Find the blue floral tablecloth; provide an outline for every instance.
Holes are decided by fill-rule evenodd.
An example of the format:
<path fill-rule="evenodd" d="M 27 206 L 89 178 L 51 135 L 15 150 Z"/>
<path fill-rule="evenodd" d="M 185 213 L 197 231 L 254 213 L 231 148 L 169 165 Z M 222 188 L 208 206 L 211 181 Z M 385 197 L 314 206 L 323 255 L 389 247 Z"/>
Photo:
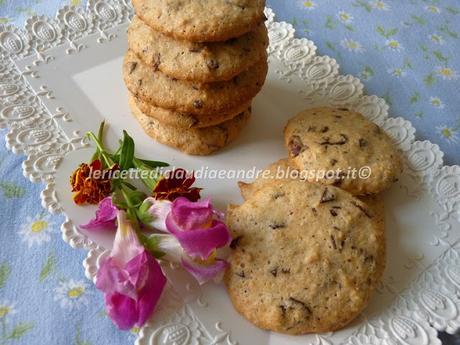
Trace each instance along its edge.
<path fill-rule="evenodd" d="M 419 141 L 427 139 L 439 145 L 446 155 L 444 160 L 449 164 L 460 164 L 460 4 L 459 0 L 352 1 L 316 0 L 268 0 L 268 5 L 274 9 L 279 19 L 293 23 L 299 36 L 306 36 L 317 44 L 320 54 L 326 54 L 338 60 L 344 73 L 356 75 L 364 82 L 367 93 L 378 95 L 385 98 L 391 106 L 391 114 L 409 119 L 416 128 Z M 39 194 L 43 186 L 30 184 L 22 175 L 21 163 L 23 159 L 8 152 L 2 143 L 0 150 L 0 221 L 2 225 L 0 233 L 0 345 L 18 344 L 39 345 L 102 345 L 130 344 L 134 342 L 136 330 L 120 333 L 105 315 L 102 297 L 85 277 L 81 263 L 86 252 L 72 249 L 61 240 L 59 227 L 63 220 L 61 216 L 50 216 L 40 207 Z M 23 25 L 25 18 L 36 13 L 51 15 L 64 4 L 83 5 L 81 0 L 0 0 L 0 23 Z M 460 341 L 443 335 L 444 344 L 453 344 Z M 7 133 L 0 131 L 2 137 Z"/>

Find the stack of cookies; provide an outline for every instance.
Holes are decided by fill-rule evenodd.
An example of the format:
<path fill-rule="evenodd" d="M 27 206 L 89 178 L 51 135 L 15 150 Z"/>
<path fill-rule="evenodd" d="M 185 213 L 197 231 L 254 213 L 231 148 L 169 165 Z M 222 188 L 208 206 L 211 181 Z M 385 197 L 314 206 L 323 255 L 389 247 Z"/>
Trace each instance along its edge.
<path fill-rule="evenodd" d="M 267 58 L 268 34 L 264 22 L 264 0 L 132 0 L 136 14 L 128 30 L 129 49 L 123 64 L 124 79 L 130 94 L 130 106 L 133 113 L 147 134 L 159 142 L 176 148 L 188 154 L 207 155 L 227 145 L 235 139 L 244 127 L 251 114 L 251 102 L 263 86 L 268 68 Z"/>
<path fill-rule="evenodd" d="M 385 236 L 383 200 L 380 193 L 390 187 L 398 178 L 403 167 L 400 153 L 391 140 L 379 127 L 360 114 L 349 110 L 323 107 L 303 111 L 289 121 L 284 132 L 288 157 L 270 165 L 259 179 L 250 184 L 239 183 L 244 201 L 243 205 L 230 205 L 226 217 L 227 224 L 232 233 L 230 264 L 225 276 L 225 282 L 231 299 L 237 311 L 260 328 L 293 335 L 335 331 L 349 324 L 364 309 L 382 277 L 385 265 Z M 321 173 L 331 171 L 332 175 Z"/>

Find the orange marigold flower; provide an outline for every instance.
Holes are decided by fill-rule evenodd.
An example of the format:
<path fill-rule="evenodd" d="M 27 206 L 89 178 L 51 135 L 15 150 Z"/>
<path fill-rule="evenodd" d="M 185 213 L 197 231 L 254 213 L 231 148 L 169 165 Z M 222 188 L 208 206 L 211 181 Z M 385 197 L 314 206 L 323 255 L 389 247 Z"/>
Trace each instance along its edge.
<path fill-rule="evenodd" d="M 200 200 L 200 194 L 201 188 L 191 187 L 195 181 L 194 175 L 189 173 L 183 169 L 176 169 L 166 176 L 161 179 L 154 188 L 153 193 L 154 198 L 158 200 L 166 200 L 173 201 L 179 197 L 184 197 L 193 202 Z"/>
<path fill-rule="evenodd" d="M 82 163 L 79 167 L 73 174 L 70 179 L 71 186 L 74 193 L 73 200 L 78 206 L 86 203 L 91 204 L 98 204 L 101 200 L 110 195 L 112 189 L 110 177 L 111 176 L 110 172 L 119 169 L 115 166 L 107 170 L 103 170 L 101 161 L 95 160 L 90 164 Z"/>

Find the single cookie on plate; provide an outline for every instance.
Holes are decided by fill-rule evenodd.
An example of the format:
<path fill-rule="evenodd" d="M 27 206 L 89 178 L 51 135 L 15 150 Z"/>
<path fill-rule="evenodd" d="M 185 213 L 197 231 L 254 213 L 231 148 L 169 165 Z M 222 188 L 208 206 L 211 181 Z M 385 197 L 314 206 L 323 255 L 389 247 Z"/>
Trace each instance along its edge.
<path fill-rule="evenodd" d="M 128 35 L 129 48 L 135 53 L 149 66 L 153 66 L 169 76 L 179 79 L 205 83 L 219 81 L 228 81 L 249 68 L 256 62 L 266 57 L 266 49 L 268 45 L 268 35 L 266 27 L 263 23 L 259 24 L 256 29 L 240 37 L 223 42 L 207 43 L 195 43 L 182 40 L 177 40 L 152 29 L 136 16 L 129 26 Z"/>
<path fill-rule="evenodd" d="M 365 204 L 347 192 L 336 187 L 319 185 L 297 180 L 274 180 L 252 195 L 241 206 L 230 205 L 227 212 L 226 221 L 233 237 L 229 266 L 224 278 L 227 289 L 233 304 L 239 313 L 260 328 L 290 334 L 320 333 L 340 329 L 357 317 L 367 304 L 381 277 L 385 266 L 385 238 L 379 221 Z"/>
<path fill-rule="evenodd" d="M 252 30 L 260 23 L 265 20 L 264 10 L 265 4 L 265 0 L 155 0 L 133 0 L 133 6 L 136 13 L 143 21 L 156 30 L 179 39 L 195 42 L 223 41 L 240 36 Z"/>
<path fill-rule="evenodd" d="M 262 188 L 267 184 L 269 184 L 274 180 L 284 180 L 297 179 L 296 174 L 295 174 L 297 170 L 289 165 L 288 159 L 284 158 L 271 164 L 262 170 L 261 174 L 257 176 L 256 180 L 251 183 L 243 182 L 238 182 L 238 187 L 239 185 L 241 195 L 245 200 Z"/>
<path fill-rule="evenodd" d="M 161 108 L 143 101 L 136 97 L 132 96 L 137 106 L 144 114 L 157 120 L 163 124 L 183 128 L 200 128 L 214 126 L 229 120 L 246 111 L 251 105 L 251 101 L 244 103 L 236 108 L 214 114 L 201 114 L 181 113 L 168 109 Z"/>
<path fill-rule="evenodd" d="M 244 200 L 248 199 L 259 190 L 264 188 L 265 185 L 269 184 L 274 180 L 298 180 L 303 181 L 306 183 L 311 183 L 300 178 L 298 170 L 289 165 L 289 160 L 285 158 L 277 161 L 264 168 L 261 175 L 257 177 L 257 179 L 251 183 L 242 182 L 238 182 L 241 194 Z M 372 195 L 356 196 L 369 207 L 373 213 L 376 219 L 381 224 L 381 231 L 384 231 L 385 226 L 384 222 L 385 218 L 383 194 L 374 194 Z"/>
<path fill-rule="evenodd" d="M 193 155 L 208 155 L 224 147 L 234 141 L 238 136 L 250 118 L 251 110 L 249 109 L 232 119 L 215 126 L 204 128 L 183 129 L 173 126 L 162 124 L 157 120 L 142 113 L 131 96 L 129 103 L 132 112 L 147 135 L 161 143 L 175 148 L 185 153 Z"/>
<path fill-rule="evenodd" d="M 398 179 L 402 169 L 402 161 L 400 153 L 390 137 L 378 126 L 367 119 L 359 113 L 346 109 L 341 109 L 323 107 L 304 110 L 288 121 L 284 131 L 285 141 L 289 154 L 290 164 L 300 170 L 308 181 L 337 186 L 350 192 L 355 195 L 360 195 L 378 193 L 388 188 Z"/>
<path fill-rule="evenodd" d="M 123 64 L 123 73 L 125 82 L 130 92 L 143 101 L 164 108 L 183 113 L 204 114 L 210 114 L 229 111 L 251 100 L 261 89 L 264 83 L 268 68 L 268 64 L 265 57 L 248 70 L 229 81 L 203 84 L 175 79 L 147 65 L 132 51 L 128 51 Z"/>

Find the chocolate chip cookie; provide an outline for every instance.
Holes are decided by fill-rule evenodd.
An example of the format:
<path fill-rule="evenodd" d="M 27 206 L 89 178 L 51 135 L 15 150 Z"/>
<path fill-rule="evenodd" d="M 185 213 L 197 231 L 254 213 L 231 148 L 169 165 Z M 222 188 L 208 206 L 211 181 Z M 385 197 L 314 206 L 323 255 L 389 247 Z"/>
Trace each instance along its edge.
<path fill-rule="evenodd" d="M 214 126 L 229 120 L 246 111 L 251 105 L 251 101 L 244 103 L 236 108 L 214 114 L 202 114 L 180 113 L 172 110 L 161 108 L 143 101 L 136 97 L 132 96 L 137 106 L 144 114 L 157 120 L 163 124 L 183 128 L 201 128 Z"/>
<path fill-rule="evenodd" d="M 258 176 L 256 180 L 251 183 L 239 182 L 238 184 L 242 197 L 246 200 L 259 190 L 264 188 L 265 185 L 269 184 L 276 179 L 281 181 L 286 180 L 298 180 L 310 183 L 301 178 L 298 170 L 289 165 L 289 161 L 285 158 L 277 161 L 264 168 L 260 176 Z M 356 196 L 370 208 L 379 224 L 382 232 L 385 230 L 385 223 L 384 200 L 382 194 L 375 194 L 371 195 Z"/>
<path fill-rule="evenodd" d="M 362 114 L 346 109 L 339 109 L 324 107 L 304 110 L 289 121 L 285 129 L 285 142 L 289 155 L 289 163 L 301 171 L 308 181 L 337 186 L 357 195 L 378 193 L 390 187 L 398 178 L 402 170 L 402 162 L 401 155 L 389 136 L 375 124 L 368 120 Z"/>
<path fill-rule="evenodd" d="M 224 280 L 234 306 L 243 316 L 260 328 L 294 335 L 334 331 L 343 327 L 353 320 L 363 310 L 382 275 L 385 264 L 385 238 L 378 220 L 368 206 L 347 192 L 336 187 L 314 184 L 298 180 L 275 180 L 266 184 L 240 205 L 229 205 L 226 220 L 233 237 L 231 245 L 230 265 Z"/>
<path fill-rule="evenodd" d="M 256 29 L 240 37 L 223 42 L 205 43 L 195 43 L 182 40 L 178 40 L 154 30 L 144 23 L 138 17 L 134 17 L 128 31 L 128 38 L 129 48 L 141 58 L 147 65 L 151 66 L 170 76 L 178 79 L 204 83 L 230 80 L 265 57 L 268 44 L 268 36 L 266 27 L 263 23 L 259 24 Z"/>
<path fill-rule="evenodd" d="M 123 73 L 125 82 L 130 92 L 143 101 L 159 107 L 173 110 L 181 113 L 204 114 L 211 114 L 228 111 L 250 101 L 261 89 L 264 83 L 268 68 L 266 57 L 259 61 L 251 68 L 229 81 L 203 84 L 180 80 L 170 77 L 156 69 L 148 66 L 132 51 L 128 51 L 123 64 Z"/>
<path fill-rule="evenodd" d="M 252 30 L 260 23 L 265 20 L 264 10 L 265 4 L 265 0 L 132 0 L 133 6 L 136 13 L 140 18 L 155 30 L 179 39 L 195 42 L 200 42 L 223 41 L 240 36 Z"/>
<path fill-rule="evenodd" d="M 220 149 L 229 144 L 236 139 L 249 119 L 252 110 L 248 109 L 234 118 L 215 126 L 204 128 L 199 128 L 185 129 L 173 126 L 163 124 L 157 120 L 142 113 L 131 96 L 129 103 L 131 110 L 145 132 L 152 138 L 161 143 L 175 148 L 185 153 L 193 155 L 208 155 Z"/>

